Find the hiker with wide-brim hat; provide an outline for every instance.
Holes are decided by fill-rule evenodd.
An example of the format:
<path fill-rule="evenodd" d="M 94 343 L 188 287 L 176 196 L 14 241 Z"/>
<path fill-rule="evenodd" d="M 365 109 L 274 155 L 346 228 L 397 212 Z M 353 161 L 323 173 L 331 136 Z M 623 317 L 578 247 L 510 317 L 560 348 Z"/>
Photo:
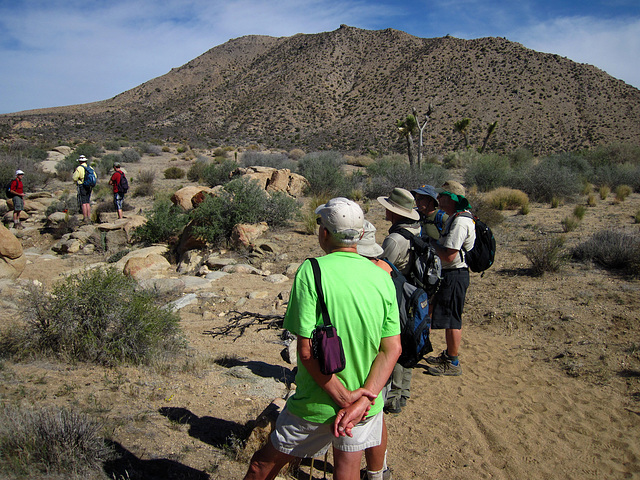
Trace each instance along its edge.
<path fill-rule="evenodd" d="M 386 208 L 386 219 L 392 223 L 389 234 L 382 243 L 383 252 L 382 257 L 393 263 L 404 276 L 409 273 L 413 259 L 410 240 L 404 237 L 399 231 L 406 230 L 415 236 L 420 234 L 419 214 L 415 207 L 414 197 L 407 189 L 396 187 L 389 196 L 382 196 L 377 198 L 378 202 Z M 393 369 L 391 387 L 385 403 L 385 411 L 389 413 L 399 413 L 410 396 L 410 387 L 412 372 L 412 368 L 405 368 L 397 363 Z"/>
<path fill-rule="evenodd" d="M 428 372 L 434 375 L 447 375 L 454 376 L 461 375 L 462 371 L 458 356 L 461 342 L 462 314 L 469 282 L 469 271 L 463 252 L 471 250 L 475 242 L 475 225 L 473 219 L 466 215 L 459 214 L 469 210 L 469 203 L 465 196 L 464 186 L 455 181 L 447 181 L 437 190 L 439 205 L 449 216 L 440 240 L 431 242 L 442 262 L 442 279 L 439 289 L 433 298 L 432 330 L 445 329 L 446 349 L 438 356 L 428 356 L 426 360 L 429 365 Z"/>

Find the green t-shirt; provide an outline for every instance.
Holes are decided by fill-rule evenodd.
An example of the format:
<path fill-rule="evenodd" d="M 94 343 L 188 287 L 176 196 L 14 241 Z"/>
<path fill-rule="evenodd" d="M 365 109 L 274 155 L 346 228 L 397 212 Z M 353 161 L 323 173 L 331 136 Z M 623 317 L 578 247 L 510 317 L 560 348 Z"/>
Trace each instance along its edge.
<path fill-rule="evenodd" d="M 335 252 L 318 259 L 321 272 L 322 284 L 328 311 L 332 322 L 341 338 L 347 364 L 343 371 L 336 374 L 348 390 L 354 390 L 363 386 L 368 376 L 372 364 L 379 350 L 381 338 L 400 334 L 399 315 L 395 290 L 390 275 L 367 259 L 355 253 Z M 323 323 L 310 262 L 305 261 L 296 274 L 284 320 L 284 328 L 299 336 L 310 338 L 315 327 Z M 333 420 L 339 409 L 328 394 L 319 386 L 298 359 L 298 372 L 296 376 L 297 391 L 286 403 L 290 412 L 308 421 L 319 423 L 327 423 Z M 374 415 L 383 409 L 383 400 L 380 395 L 368 415 Z"/>

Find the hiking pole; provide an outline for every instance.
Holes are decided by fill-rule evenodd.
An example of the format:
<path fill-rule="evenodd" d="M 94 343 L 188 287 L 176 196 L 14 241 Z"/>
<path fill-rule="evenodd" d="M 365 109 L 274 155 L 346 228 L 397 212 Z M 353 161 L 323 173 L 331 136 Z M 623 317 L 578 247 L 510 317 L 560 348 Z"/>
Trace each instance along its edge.
<path fill-rule="evenodd" d="M 313 480 L 313 471 L 314 463 L 314 459 L 312 456 L 311 461 L 310 472 L 309 479 L 312 480 Z"/>
<path fill-rule="evenodd" d="M 325 453 L 324 461 L 323 476 L 323 480 L 327 480 L 326 474 L 327 472 L 328 453 L 328 449 Z"/>

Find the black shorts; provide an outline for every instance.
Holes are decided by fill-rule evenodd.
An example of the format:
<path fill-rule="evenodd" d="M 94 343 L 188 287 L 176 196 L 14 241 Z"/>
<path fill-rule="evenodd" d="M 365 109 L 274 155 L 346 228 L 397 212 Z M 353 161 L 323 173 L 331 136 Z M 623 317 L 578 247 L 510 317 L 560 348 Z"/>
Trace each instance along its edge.
<path fill-rule="evenodd" d="M 466 294 L 469 284 L 469 269 L 465 269 L 443 270 L 442 274 L 443 278 L 440 287 L 433 298 L 432 329 L 461 329 L 462 325 L 462 315 Z"/>
<path fill-rule="evenodd" d="M 89 204 L 90 202 L 90 198 L 92 190 L 92 187 L 87 186 L 83 185 L 78 185 L 78 203 L 81 204 Z"/>

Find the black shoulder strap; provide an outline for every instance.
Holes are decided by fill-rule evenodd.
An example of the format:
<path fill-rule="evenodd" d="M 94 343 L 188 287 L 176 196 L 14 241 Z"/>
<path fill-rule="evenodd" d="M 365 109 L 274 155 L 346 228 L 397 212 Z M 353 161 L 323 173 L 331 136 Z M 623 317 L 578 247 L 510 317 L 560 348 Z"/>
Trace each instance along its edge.
<path fill-rule="evenodd" d="M 321 282 L 321 273 L 318 262 L 316 258 L 309 258 L 313 271 L 314 275 L 315 284 L 320 305 L 324 324 L 327 326 L 331 325 L 329 314 L 327 309 L 325 301 L 322 287 Z"/>
<path fill-rule="evenodd" d="M 419 236 L 412 233 L 408 230 L 404 228 L 398 228 L 390 233 L 397 233 L 403 237 L 411 242 L 412 246 L 420 253 L 424 251 L 428 247 L 428 243 Z"/>

